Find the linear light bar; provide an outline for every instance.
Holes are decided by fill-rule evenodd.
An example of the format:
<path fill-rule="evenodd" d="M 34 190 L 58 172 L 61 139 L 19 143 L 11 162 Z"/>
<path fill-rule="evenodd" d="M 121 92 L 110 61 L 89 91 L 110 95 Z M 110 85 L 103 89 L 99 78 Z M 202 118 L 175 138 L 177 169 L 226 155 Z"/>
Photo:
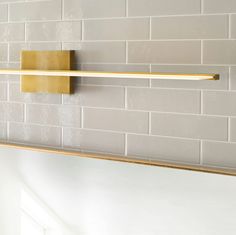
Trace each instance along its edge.
<path fill-rule="evenodd" d="M 5 75 L 19 75 L 42 76 L 58 76 L 79 77 L 83 77 L 106 78 L 117 78 L 150 79 L 154 79 L 177 80 L 218 80 L 220 75 L 216 74 L 185 74 L 163 73 L 155 73 L 121 72 L 107 72 L 91 71 L 69 70 L 40 70 L 18 69 L 0 69 L 0 74 Z"/>
<path fill-rule="evenodd" d="M 82 77 L 105 78 L 114 78 L 121 79 L 119 78 L 136 79 L 153 79 L 176 80 L 219 80 L 219 74 L 187 74 L 165 73 L 155 73 L 133 72 L 113 72 L 91 71 L 72 70 L 72 66 L 74 63 L 74 55 L 73 51 L 21 51 L 21 69 L 0 69 L 0 74 L 7 75 L 21 75 L 21 91 L 29 93 L 48 93 L 67 94 L 71 94 L 73 91 L 72 83 L 70 77 Z"/>

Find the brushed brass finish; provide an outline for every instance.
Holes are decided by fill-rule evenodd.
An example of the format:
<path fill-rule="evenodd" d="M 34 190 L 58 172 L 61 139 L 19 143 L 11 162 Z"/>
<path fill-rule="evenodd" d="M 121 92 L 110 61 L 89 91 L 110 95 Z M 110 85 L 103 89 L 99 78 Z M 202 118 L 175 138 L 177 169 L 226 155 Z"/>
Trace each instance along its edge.
<path fill-rule="evenodd" d="M 71 68 L 71 59 L 72 51 L 22 51 L 21 56 L 21 69 L 24 70 L 49 70 L 47 71 L 54 70 L 62 70 L 69 71 Z M 22 74 L 21 81 L 21 92 L 44 93 L 60 93 L 69 94 L 71 91 L 70 80 L 70 76 L 67 75 L 63 76 L 46 76 L 39 74 L 34 74 L 30 75 Z"/>
<path fill-rule="evenodd" d="M 76 151 L 61 149 L 50 148 L 33 146 L 26 145 L 6 142 L 0 142 L 0 147 L 4 147 L 20 149 L 30 151 L 35 151 L 42 152 L 46 153 L 59 154 L 67 156 L 79 157 L 96 159 L 113 161 L 122 162 L 133 164 L 138 164 L 150 166 L 154 166 L 184 170 L 188 170 L 192 171 L 208 173 L 224 175 L 232 176 L 236 176 L 236 170 L 233 169 L 219 168 L 207 166 L 195 165 L 180 164 L 168 162 L 161 161 L 147 160 L 128 157 L 119 156 L 115 155 L 110 155 L 100 154 L 85 152 Z"/>

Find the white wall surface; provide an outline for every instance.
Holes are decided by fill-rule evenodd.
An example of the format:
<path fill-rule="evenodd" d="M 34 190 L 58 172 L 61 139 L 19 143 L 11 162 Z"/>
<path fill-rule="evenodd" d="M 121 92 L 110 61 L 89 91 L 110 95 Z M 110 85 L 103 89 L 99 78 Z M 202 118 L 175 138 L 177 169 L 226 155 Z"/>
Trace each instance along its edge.
<path fill-rule="evenodd" d="M 72 233 L 63 233 L 63 235 L 111 235 L 128 235 L 132 234 L 139 235 L 167 235 L 171 234 L 180 235 L 234 235 L 236 230 L 235 218 L 236 214 L 236 177 L 234 177 L 164 168 L 132 164 L 57 155 L 10 149 L 0 148 L 1 163 L 7 158 L 14 156 L 17 160 L 17 169 L 20 175 L 17 179 L 25 185 L 42 208 L 47 208 L 46 212 L 68 229 Z M 17 194 L 8 193 L 9 201 L 14 202 Z M 6 215 L 10 204 L 6 204 L 2 212 Z M 12 219 L 7 217 L 9 224 L 12 228 Z M 12 186 L 15 182 L 9 182 L 8 187 Z M 9 235 L 14 233 L 6 232 L 3 235 Z M 5 201 L 0 200 L 1 204 Z"/>

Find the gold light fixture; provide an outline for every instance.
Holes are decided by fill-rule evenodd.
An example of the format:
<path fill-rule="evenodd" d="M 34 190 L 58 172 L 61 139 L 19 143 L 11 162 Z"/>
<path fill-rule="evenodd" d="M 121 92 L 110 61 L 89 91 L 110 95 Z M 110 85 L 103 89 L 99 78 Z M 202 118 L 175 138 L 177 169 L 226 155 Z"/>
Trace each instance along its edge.
<path fill-rule="evenodd" d="M 219 74 L 185 74 L 163 73 L 153 73 L 131 72 L 107 72 L 89 71 L 71 70 L 71 66 L 73 62 L 73 51 L 22 51 L 21 56 L 21 69 L 0 69 L 0 74 L 9 75 L 21 75 L 21 92 L 59 93 L 63 93 L 67 94 L 71 93 L 71 88 L 70 77 L 83 77 L 106 78 L 118 78 L 141 79 L 150 79 L 181 80 L 219 80 Z"/>

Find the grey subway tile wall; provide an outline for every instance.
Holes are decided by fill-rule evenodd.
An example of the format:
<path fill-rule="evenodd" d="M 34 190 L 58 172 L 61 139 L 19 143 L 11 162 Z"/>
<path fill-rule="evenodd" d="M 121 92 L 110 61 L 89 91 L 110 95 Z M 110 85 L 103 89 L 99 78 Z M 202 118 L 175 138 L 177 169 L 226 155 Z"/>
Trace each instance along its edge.
<path fill-rule="evenodd" d="M 234 39 L 230 40 L 217 40 L 211 41 L 213 40 L 204 41 L 203 44 L 203 63 L 208 64 L 217 64 L 221 65 L 228 64 L 235 64 L 236 62 L 236 40 L 232 40 Z"/>
<path fill-rule="evenodd" d="M 6 139 L 7 137 L 7 123 L 5 122 L 0 122 L 0 129 L 1 127 L 0 138 L 2 139 Z"/>
<path fill-rule="evenodd" d="M 230 0 L 78 0 L 0 0 L 0 67 L 20 67 L 20 50 L 75 50 L 75 67 L 85 70 L 155 72 L 192 73 L 220 73 L 220 81 L 182 81 L 137 79 L 93 78 L 74 78 L 75 93 L 71 95 L 33 94 L 20 93 L 19 76 L 0 76 L 0 140 L 6 141 L 78 150 L 121 155 L 125 157 L 129 156 L 137 158 L 236 168 L 236 20 L 236 1 Z"/>
<path fill-rule="evenodd" d="M 76 104 L 82 106 L 98 107 L 115 108 L 124 108 L 125 106 L 125 102 L 124 98 L 125 92 L 125 88 L 121 87 L 115 87 L 93 86 L 90 85 L 86 86 L 80 86 L 82 85 L 75 87 L 75 94 L 69 95 L 64 95 L 63 100 L 63 104 Z"/>
<path fill-rule="evenodd" d="M 55 22 L 39 22 L 27 23 L 26 26 L 26 32 L 27 30 L 26 39 L 28 41 L 77 41 L 81 40 L 81 21 L 74 21 L 70 22 L 64 21 L 59 21 Z"/>
<path fill-rule="evenodd" d="M 212 0 L 204 0 L 204 5 L 203 12 L 206 13 L 235 13 L 236 11 L 236 2 L 233 0 L 228 0 L 220 1 Z"/>
<path fill-rule="evenodd" d="M 203 117 L 200 115 L 192 115 L 174 114 L 152 113 L 152 120 L 151 133 L 155 135 L 155 134 L 159 135 L 168 136 L 180 137 L 198 139 L 205 139 L 227 141 L 228 135 L 227 129 L 228 121 L 227 117 L 221 117 L 207 116 Z"/>
<path fill-rule="evenodd" d="M 143 0 L 129 0 L 128 3 L 128 15 L 131 16 L 146 16 L 167 15 L 172 15 L 191 14 L 195 14 L 200 13 L 201 9 L 201 6 L 200 1 L 192 0 L 181 0 L 177 1 L 173 0 L 147 0 L 149 1 Z"/>
<path fill-rule="evenodd" d="M 80 129 L 70 128 L 65 128 L 64 131 L 63 136 L 64 146 L 70 148 L 78 148 L 82 150 L 85 150 L 93 152 L 106 152 L 112 154 L 117 154 L 124 155 L 125 151 L 125 134 L 121 133 L 115 133 L 103 131 L 91 130 Z"/>
<path fill-rule="evenodd" d="M 7 43 L 1 43 L 0 46 L 0 61 L 6 61 L 8 57 L 8 47 Z"/>
<path fill-rule="evenodd" d="M 200 146 L 200 142 L 196 140 L 191 140 L 176 138 L 171 138 L 155 136 L 139 135 L 133 135 L 129 134 L 128 137 L 128 147 L 127 145 L 129 155 L 138 158 L 143 158 L 145 155 L 148 159 L 157 160 L 162 160 L 178 162 L 184 162 L 194 164 L 198 164 L 199 162 Z"/>
<path fill-rule="evenodd" d="M 10 12 L 9 17 L 10 21 L 25 21 L 36 20 L 34 21 L 41 20 L 60 20 L 61 18 L 61 6 L 62 2 L 57 0 L 52 0 L 48 1 L 40 1 L 22 2 L 8 5 L 10 6 L 9 14 Z"/>
<path fill-rule="evenodd" d="M 25 37 L 25 27 L 24 23 L 3 23 L 1 24 L 0 25 L 0 41 L 2 42 L 19 41 L 24 41 Z"/>
<path fill-rule="evenodd" d="M 67 0 L 65 1 L 64 2 L 64 7 L 63 11 L 64 15 L 63 19 L 68 19 L 99 18 L 120 17 L 124 17 L 126 14 L 126 0 L 98 0 L 100 1 L 94 0 Z"/>
<path fill-rule="evenodd" d="M 197 64 L 201 62 L 201 45 L 200 41 L 194 41 L 137 41 L 132 41 L 128 42 L 128 63 L 144 63 L 177 64 Z"/>
<path fill-rule="evenodd" d="M 0 22 L 4 22 L 5 21 L 6 22 L 8 18 L 8 5 L 6 4 L 2 4 L 0 10 Z"/>
<path fill-rule="evenodd" d="M 199 15 L 197 16 L 188 16 L 166 17 L 152 17 L 152 39 L 207 39 L 228 38 L 228 15 Z"/>
<path fill-rule="evenodd" d="M 118 110 L 104 109 L 84 108 L 84 127 L 90 129 L 95 129 L 115 131 L 120 132 L 143 133 L 148 133 L 148 121 L 149 117 L 147 112 L 132 111 L 126 110 Z"/>
<path fill-rule="evenodd" d="M 149 39 L 149 19 L 145 18 L 128 18 L 126 19 L 120 19 L 90 20 L 86 20 L 84 23 L 84 39 L 87 40 L 142 40 Z"/>
<path fill-rule="evenodd" d="M 61 139 L 61 128 L 59 127 L 34 125 L 30 124 L 20 123 L 15 123 L 11 122 L 9 126 L 8 135 L 9 135 L 9 139 L 14 142 L 25 142 L 31 144 L 47 146 L 51 146 L 60 147 L 62 142 Z"/>
<path fill-rule="evenodd" d="M 200 113 L 200 92 L 192 90 L 177 90 L 169 89 L 147 88 L 128 88 L 127 93 L 127 104 L 129 109 L 143 110 L 150 111 L 170 112 L 191 113 Z"/>
<path fill-rule="evenodd" d="M 229 92 L 221 91 L 204 91 L 203 94 L 203 113 L 206 114 L 215 115 L 232 116 L 236 116 L 236 107 L 235 102 L 236 96 L 236 92 L 231 91 L 233 92 L 227 91 Z"/>
<path fill-rule="evenodd" d="M 231 118 L 230 121 L 230 140 L 236 142 L 236 118 Z"/>

